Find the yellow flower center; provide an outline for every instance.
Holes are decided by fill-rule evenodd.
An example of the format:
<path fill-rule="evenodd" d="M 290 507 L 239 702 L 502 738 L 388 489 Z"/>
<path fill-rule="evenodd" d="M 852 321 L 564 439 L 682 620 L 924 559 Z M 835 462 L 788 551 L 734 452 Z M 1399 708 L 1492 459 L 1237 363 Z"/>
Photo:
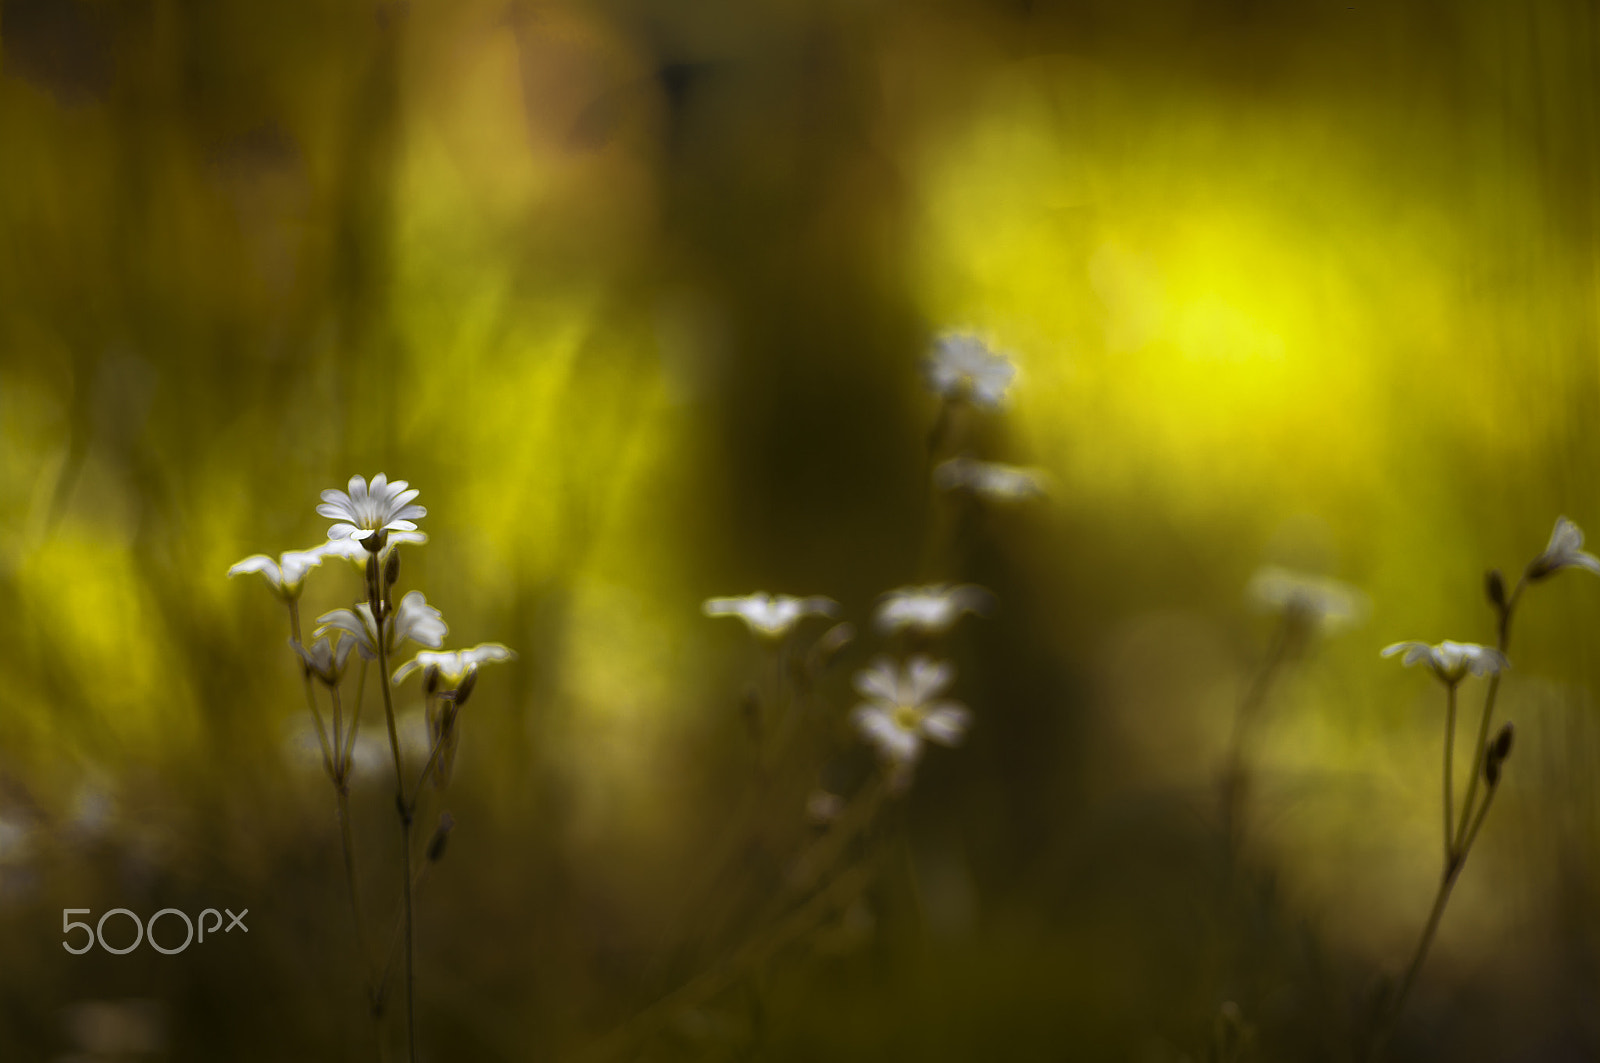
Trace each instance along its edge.
<path fill-rule="evenodd" d="M 922 716 L 920 709 L 914 706 L 905 704 L 898 704 L 894 710 L 893 719 L 895 725 L 901 729 L 909 732 L 917 730 Z"/>

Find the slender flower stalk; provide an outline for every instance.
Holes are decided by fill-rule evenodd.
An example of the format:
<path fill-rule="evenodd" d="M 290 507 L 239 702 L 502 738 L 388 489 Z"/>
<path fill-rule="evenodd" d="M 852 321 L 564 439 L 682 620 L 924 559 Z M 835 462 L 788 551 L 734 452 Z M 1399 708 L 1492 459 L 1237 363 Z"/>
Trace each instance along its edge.
<path fill-rule="evenodd" d="M 1419 940 L 1393 997 L 1385 1002 L 1378 1020 L 1369 1058 L 1378 1061 L 1428 954 L 1447 905 L 1498 788 L 1502 765 L 1511 748 L 1509 723 L 1492 744 L 1489 737 L 1498 690 L 1506 667 L 1512 618 L 1525 586 L 1562 566 L 1590 567 L 1573 557 L 1583 537 L 1574 525 L 1565 533 L 1560 519 L 1549 549 L 1531 564 L 1508 596 L 1499 571 L 1490 572 L 1486 585 L 1488 597 L 1497 614 L 1495 648 L 1446 641 L 1433 647 L 1421 642 L 1396 643 L 1382 650 L 1384 657 L 1403 653 L 1403 664 L 1424 663 L 1447 688 L 1447 703 L 1444 797 L 1445 850 L 1440 882 Z M 1469 674 L 1487 677 L 1472 771 L 1459 816 L 1454 816 L 1452 771 L 1457 686 Z M 1559 544 L 1566 550 L 1546 572 L 1539 570 Z M 1477 801 L 1481 778 L 1486 788 L 1481 803 Z"/>

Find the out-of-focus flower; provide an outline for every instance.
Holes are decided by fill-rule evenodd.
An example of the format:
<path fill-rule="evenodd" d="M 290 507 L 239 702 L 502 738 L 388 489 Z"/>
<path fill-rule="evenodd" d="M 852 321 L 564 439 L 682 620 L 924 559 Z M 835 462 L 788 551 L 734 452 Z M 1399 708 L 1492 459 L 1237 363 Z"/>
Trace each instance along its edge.
<path fill-rule="evenodd" d="M 1434 646 L 1420 641 L 1406 641 L 1389 645 L 1381 651 L 1381 656 L 1388 657 L 1403 653 L 1402 662 L 1406 667 L 1423 662 L 1444 684 L 1454 685 L 1469 673 L 1476 676 L 1496 675 L 1509 666 L 1506 656 L 1496 649 L 1473 643 L 1460 643 L 1447 640 Z"/>
<path fill-rule="evenodd" d="M 329 686 L 337 685 L 344 673 L 350 651 L 356 644 L 356 640 L 343 629 L 335 629 L 332 633 L 315 639 L 309 647 L 290 639 L 291 645 L 300 656 L 308 668 L 324 683 Z"/>
<path fill-rule="evenodd" d="M 910 586 L 890 591 L 882 596 L 875 615 L 875 624 L 881 632 L 889 633 L 909 629 L 928 634 L 940 634 L 950 629 L 963 613 L 985 614 L 993 605 L 993 595 L 983 588 L 973 585 L 932 584 L 924 586 Z"/>
<path fill-rule="evenodd" d="M 953 333 L 940 337 L 923 363 L 925 379 L 930 390 L 947 399 L 966 399 L 978 406 L 995 407 L 1000 405 L 1016 372 L 1014 364 L 1004 356 L 991 352 L 981 340 L 971 334 Z"/>
<path fill-rule="evenodd" d="M 1531 562 L 1525 570 L 1525 578 L 1532 582 L 1543 579 L 1564 568 L 1579 567 L 1600 576 L 1600 558 L 1583 550 L 1584 534 L 1580 528 L 1564 516 L 1560 516 L 1557 520 L 1545 551 Z"/>
<path fill-rule="evenodd" d="M 807 616 L 835 616 L 839 610 L 838 603 L 826 597 L 817 596 L 801 598 L 784 595 L 771 596 L 762 591 L 742 597 L 725 597 L 709 599 L 703 603 L 703 613 L 708 616 L 737 616 L 744 620 L 752 631 L 760 636 L 774 639 L 781 638 L 789 632 L 800 619 Z"/>
<path fill-rule="evenodd" d="M 1039 471 L 1006 464 L 987 462 L 965 457 L 956 457 L 943 462 L 934 468 L 933 476 L 935 485 L 944 490 L 965 489 L 985 498 L 997 501 L 1013 501 L 1045 495 L 1045 476 Z"/>
<path fill-rule="evenodd" d="M 1258 609 L 1283 614 L 1294 620 L 1301 620 L 1327 632 L 1355 625 L 1365 618 L 1368 608 L 1368 599 L 1360 590 L 1338 581 L 1296 572 L 1276 566 L 1265 566 L 1255 572 L 1247 586 L 1247 596 Z"/>
<path fill-rule="evenodd" d="M 426 516 L 426 509 L 411 502 L 420 493 L 415 489 L 407 490 L 407 481 L 389 482 L 381 472 L 369 484 L 361 475 L 352 476 L 347 492 L 333 489 L 322 491 L 323 502 L 317 506 L 318 514 L 338 522 L 328 529 L 329 540 L 354 539 L 374 550 L 382 547 L 389 532 L 418 530 L 412 520 Z"/>
<path fill-rule="evenodd" d="M 421 591 L 412 590 L 404 596 L 392 615 L 385 619 L 386 638 L 385 651 L 391 654 L 407 639 L 429 648 L 438 649 L 448 633 L 448 627 L 437 609 L 427 604 Z M 360 603 L 353 609 L 337 609 L 321 615 L 313 635 L 320 637 L 335 629 L 345 631 L 354 638 L 357 650 L 369 660 L 377 658 L 375 629 L 372 612 L 369 603 Z"/>
<path fill-rule="evenodd" d="M 241 574 L 260 573 L 279 597 L 287 601 L 297 599 L 302 591 L 304 579 L 311 569 L 320 565 L 326 554 L 319 546 L 308 550 L 293 550 L 285 552 L 276 560 L 265 554 L 251 555 L 232 565 L 227 573 L 230 578 Z"/>
<path fill-rule="evenodd" d="M 827 826 L 836 821 L 842 814 L 846 806 L 845 798 L 835 793 L 820 788 L 809 793 L 806 803 L 806 816 L 809 822 L 816 826 Z"/>
<path fill-rule="evenodd" d="M 855 689 L 866 699 L 852 711 L 851 722 L 891 768 L 904 772 L 916 763 L 925 739 L 953 747 L 961 742 L 970 721 L 970 712 L 957 701 L 933 700 L 954 678 L 953 666 L 918 655 L 912 658 L 903 670 L 887 658 L 880 658 L 855 676 Z"/>
<path fill-rule="evenodd" d="M 440 652 L 423 650 L 418 653 L 413 659 L 404 663 L 394 672 L 393 682 L 398 684 L 415 670 L 436 669 L 442 684 L 452 688 L 459 686 L 469 673 L 473 673 L 480 664 L 497 661 L 515 660 L 516 654 L 504 645 L 497 643 L 483 643 L 466 650 Z"/>

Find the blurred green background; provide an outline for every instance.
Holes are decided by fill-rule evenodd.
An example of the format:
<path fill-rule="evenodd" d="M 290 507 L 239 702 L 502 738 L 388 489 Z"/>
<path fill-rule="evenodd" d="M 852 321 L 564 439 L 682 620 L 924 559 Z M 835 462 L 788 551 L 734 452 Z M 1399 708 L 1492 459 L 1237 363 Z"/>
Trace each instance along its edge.
<path fill-rule="evenodd" d="M 1599 527 L 1600 14 L 1588 3 L 647 3 L 5 1 L 0 33 L 0 1059 L 372 1059 L 330 788 L 304 750 L 306 714 L 279 604 L 231 562 L 319 542 L 318 491 L 382 470 L 421 489 L 431 543 L 408 554 L 404 580 L 444 611 L 454 647 L 497 639 L 521 655 L 481 676 L 447 795 L 458 829 L 418 899 L 418 1029 L 429 1060 L 575 1059 L 713 959 L 711 912 L 756 889 L 784 853 L 757 851 L 747 874 L 707 881 L 750 784 L 739 704 L 762 662 L 738 623 L 701 617 L 703 598 L 762 590 L 835 596 L 863 630 L 821 688 L 839 750 L 848 748 L 849 675 L 878 649 L 864 622 L 882 590 L 935 577 L 984 584 L 1000 608 L 957 629 L 951 652 L 977 724 L 960 750 L 933 749 L 895 817 L 905 857 L 861 905 L 625 1051 L 641 1059 L 1349 1059 L 1372 980 L 1403 965 L 1437 882 L 1439 689 L 1376 652 L 1396 639 L 1493 641 L 1483 570 L 1521 571 L 1560 514 Z M 1600 722 L 1594 700 L 1600 584 L 1578 572 L 1534 588 L 1519 619 L 1500 711 L 1520 729 L 1506 780 L 1391 1049 L 1398 1059 L 1600 1059 Z M 1047 500 L 969 511 L 958 548 L 930 572 L 916 561 L 935 521 L 924 448 L 937 412 L 916 368 L 935 335 L 979 329 L 1020 366 L 1009 408 L 980 420 L 982 453 L 1048 472 Z M 1371 596 L 1365 624 L 1322 642 L 1281 674 L 1251 752 L 1256 779 L 1245 862 L 1229 864 L 1218 839 L 1214 789 L 1237 703 L 1266 654 L 1272 621 L 1250 610 L 1243 587 L 1263 562 L 1337 576 Z M 250 908 L 249 929 L 173 956 L 62 952 L 59 910 Z M 381 758 L 355 793 L 369 907 L 392 913 L 393 812 Z M 326 568 L 311 576 L 306 615 L 351 602 L 357 580 Z M 1233 1007 L 1250 1034 L 1244 1056 L 1218 1054 Z"/>

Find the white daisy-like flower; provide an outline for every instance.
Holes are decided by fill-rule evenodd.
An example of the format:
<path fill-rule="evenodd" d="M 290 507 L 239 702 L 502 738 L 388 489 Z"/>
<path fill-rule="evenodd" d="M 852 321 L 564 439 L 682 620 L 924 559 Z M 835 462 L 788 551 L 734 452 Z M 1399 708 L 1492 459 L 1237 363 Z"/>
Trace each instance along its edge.
<path fill-rule="evenodd" d="M 1403 653 L 1402 664 L 1406 666 L 1423 663 L 1444 683 L 1453 685 L 1469 674 L 1477 676 L 1496 675 L 1510 666 L 1504 654 L 1494 648 L 1472 643 L 1460 643 L 1447 640 L 1436 645 L 1413 640 L 1391 644 L 1381 651 L 1381 656 L 1388 657 Z"/>
<path fill-rule="evenodd" d="M 483 643 L 466 650 L 439 652 L 422 650 L 411 660 L 404 663 L 394 672 L 392 681 L 398 684 L 415 670 L 437 669 L 442 684 L 452 688 L 458 687 L 468 675 L 483 663 L 513 660 L 517 655 L 504 645 L 497 643 Z"/>
<path fill-rule="evenodd" d="M 392 615 L 385 619 L 386 653 L 392 653 L 407 639 L 429 648 L 438 649 L 448 633 L 448 627 L 438 609 L 427 604 L 423 592 L 412 590 L 403 597 Z M 354 638 L 357 650 L 368 660 L 377 659 L 375 629 L 370 604 L 361 602 L 353 609 L 336 609 L 320 616 L 313 636 L 320 637 L 335 629 L 344 631 Z"/>
<path fill-rule="evenodd" d="M 318 514 L 337 521 L 328 531 L 329 540 L 354 539 L 375 550 L 383 546 L 388 532 L 417 531 L 414 521 L 426 516 L 426 508 L 411 502 L 420 493 L 415 489 L 407 490 L 407 481 L 388 482 L 385 474 L 379 473 L 369 484 L 361 475 L 352 476 L 347 492 L 333 489 L 322 491 L 322 503 L 317 506 Z"/>
<path fill-rule="evenodd" d="M 289 601 L 298 598 L 303 588 L 304 579 L 310 570 L 320 565 L 326 554 L 320 546 L 307 550 L 293 550 L 285 552 L 276 560 L 265 554 L 251 555 L 232 565 L 228 571 L 229 577 L 250 573 L 260 573 L 279 597 Z"/>
<path fill-rule="evenodd" d="M 1545 551 L 1531 562 L 1525 571 L 1525 577 L 1531 582 L 1545 578 L 1564 568 L 1578 567 L 1600 576 L 1600 558 L 1583 550 L 1584 534 L 1578 526 L 1563 516 L 1559 516 Z"/>
<path fill-rule="evenodd" d="M 968 613 L 985 614 L 993 606 L 994 597 L 989 591 L 975 585 L 954 585 L 941 583 L 923 586 L 911 586 L 889 591 L 881 597 L 875 616 L 875 624 L 881 632 L 890 633 L 910 629 L 926 634 L 940 634 L 950 629 L 962 614 Z"/>
<path fill-rule="evenodd" d="M 924 376 L 929 389 L 946 399 L 967 399 L 977 406 L 996 407 L 1003 402 L 1007 390 L 1016 373 L 1016 367 L 1007 357 L 994 353 L 975 335 L 953 332 L 939 338 L 933 350 L 923 361 Z"/>
<path fill-rule="evenodd" d="M 1315 624 L 1328 632 L 1355 625 L 1365 619 L 1369 606 L 1367 596 L 1355 588 L 1336 580 L 1299 573 L 1277 566 L 1264 566 L 1253 574 L 1247 587 L 1247 597 L 1259 610 L 1289 615 Z"/>
<path fill-rule="evenodd" d="M 933 471 L 935 485 L 944 490 L 964 489 L 991 500 L 1007 502 L 1042 496 L 1046 493 L 1046 477 L 1041 471 L 999 463 L 987 462 L 965 457 L 956 457 L 940 463 Z"/>
<path fill-rule="evenodd" d="M 970 722 L 970 712 L 957 701 L 933 699 L 954 679 L 954 666 L 917 655 L 901 670 L 885 656 L 855 675 L 854 688 L 866 699 L 851 712 L 851 722 L 891 768 L 908 769 L 918 760 L 925 739 L 947 746 L 959 745 Z"/>
<path fill-rule="evenodd" d="M 835 616 L 839 610 L 838 603 L 828 597 L 816 596 L 802 598 L 785 595 L 769 595 L 764 592 L 757 592 L 743 597 L 726 597 L 707 599 L 701 608 L 706 616 L 737 616 L 744 620 L 752 631 L 762 637 L 777 639 L 787 634 L 805 616 Z"/>
<path fill-rule="evenodd" d="M 309 647 L 291 639 L 290 643 L 310 670 L 329 686 L 337 685 L 343 675 L 351 649 L 357 645 L 355 639 L 342 629 L 335 629 L 331 633 L 315 639 Z"/>

